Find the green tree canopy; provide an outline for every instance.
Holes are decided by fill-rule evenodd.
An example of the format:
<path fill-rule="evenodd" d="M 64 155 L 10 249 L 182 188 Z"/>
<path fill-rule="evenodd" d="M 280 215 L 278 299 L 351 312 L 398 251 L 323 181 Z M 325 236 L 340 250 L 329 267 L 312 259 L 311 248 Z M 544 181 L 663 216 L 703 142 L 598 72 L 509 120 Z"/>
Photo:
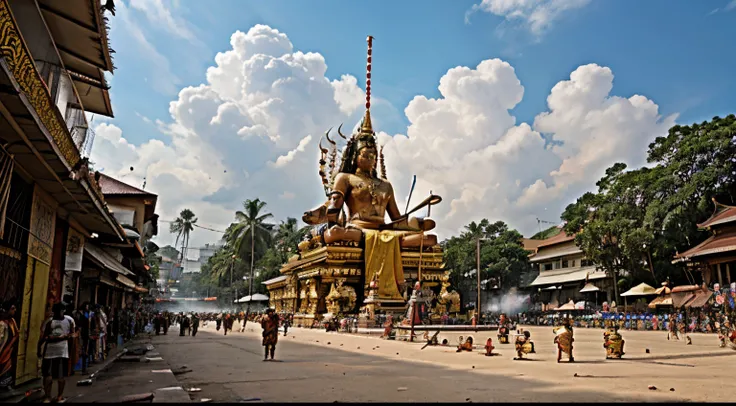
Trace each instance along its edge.
<path fill-rule="evenodd" d="M 576 242 L 590 259 L 615 276 L 622 273 L 621 288 L 627 288 L 642 281 L 649 283 L 669 279 L 676 283 L 693 283 L 694 279 L 680 267 L 670 263 L 677 250 L 681 252 L 708 238 L 708 233 L 697 229 L 697 224 L 709 217 L 713 210 L 712 197 L 724 203 L 733 203 L 736 183 L 736 169 L 734 165 L 736 154 L 736 116 L 730 115 L 723 119 L 716 117 L 710 122 L 688 126 L 673 126 L 667 136 L 657 138 L 649 147 L 648 159 L 649 167 L 628 171 L 623 163 L 617 163 L 607 170 L 605 176 L 597 183 L 598 192 L 587 193 L 567 207 L 561 218 L 567 222 L 565 231 L 576 235 Z"/>

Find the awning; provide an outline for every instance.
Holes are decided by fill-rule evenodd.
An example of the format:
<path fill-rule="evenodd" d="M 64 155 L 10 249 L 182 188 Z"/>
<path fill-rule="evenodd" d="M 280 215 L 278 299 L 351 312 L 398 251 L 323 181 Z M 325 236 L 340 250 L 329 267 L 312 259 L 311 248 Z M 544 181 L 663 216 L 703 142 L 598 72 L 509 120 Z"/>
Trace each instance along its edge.
<path fill-rule="evenodd" d="M 587 283 L 579 292 L 581 293 L 594 292 L 600 291 L 600 289 L 596 286 L 591 283 Z"/>
<path fill-rule="evenodd" d="M 562 288 L 561 286 L 557 287 L 559 286 L 551 286 L 547 287 L 540 290 L 557 290 Z"/>
<path fill-rule="evenodd" d="M 559 307 L 554 309 L 556 311 L 568 311 L 583 310 L 583 309 L 576 306 L 574 302 L 572 300 L 567 303 Z"/>
<path fill-rule="evenodd" d="M 599 271 L 596 270 L 595 266 L 580 268 L 576 270 L 563 269 L 550 271 L 544 271 L 532 282 L 530 286 L 539 286 L 583 281 L 587 279 L 590 280 L 603 279 L 608 277 L 605 272 Z"/>
<path fill-rule="evenodd" d="M 689 308 L 700 308 L 704 306 L 712 296 L 712 292 L 706 290 L 697 291 L 695 295 L 685 306 Z"/>
<path fill-rule="evenodd" d="M 262 283 L 262 284 L 267 285 L 269 285 L 284 281 L 289 277 L 287 275 L 283 275 L 275 278 L 270 279 L 263 282 Z"/>
<path fill-rule="evenodd" d="M 642 284 L 637 285 L 626 292 L 619 295 L 623 297 L 634 296 L 642 296 L 653 295 L 657 294 L 656 289 L 645 283 L 640 283 Z"/>
<path fill-rule="evenodd" d="M 130 279 L 125 276 L 119 274 L 116 279 L 118 282 L 125 286 L 129 288 L 136 288 L 136 284 Z"/>
<path fill-rule="evenodd" d="M 651 308 L 655 308 L 658 306 L 672 306 L 673 304 L 673 300 L 671 296 L 672 295 L 664 295 L 656 298 L 651 302 L 649 303 L 648 307 Z"/>
<path fill-rule="evenodd" d="M 108 254 L 101 248 L 87 241 L 85 244 L 84 249 L 85 253 L 89 254 L 92 260 L 101 266 L 107 269 L 118 273 L 122 275 L 133 275 L 133 273 L 124 267 L 114 258 Z"/>
<path fill-rule="evenodd" d="M 679 308 L 684 305 L 691 300 L 692 300 L 696 293 L 698 291 L 702 289 L 699 285 L 686 285 L 684 286 L 678 286 L 672 289 L 671 294 L 673 301 L 673 305 L 675 308 Z"/>
<path fill-rule="evenodd" d="M 144 294 L 149 292 L 150 291 L 146 288 L 140 286 L 136 286 L 135 289 L 136 292 L 140 293 L 144 293 Z"/>
<path fill-rule="evenodd" d="M 666 286 L 662 286 L 654 291 L 658 294 L 662 294 L 662 293 L 666 294 L 670 294 L 671 293 L 671 289 L 670 288 Z"/>
<path fill-rule="evenodd" d="M 253 302 L 264 301 L 269 301 L 269 297 L 265 295 L 261 294 L 254 294 L 251 299 L 251 295 L 245 296 L 234 302 L 239 303 L 245 303 L 253 301 Z"/>
<path fill-rule="evenodd" d="M 538 248 L 538 253 L 530 258 L 530 262 L 537 262 L 553 258 L 564 256 L 578 254 L 583 252 L 578 246 L 572 245 L 572 246 L 559 249 L 555 249 L 551 248 L 545 249 Z"/>

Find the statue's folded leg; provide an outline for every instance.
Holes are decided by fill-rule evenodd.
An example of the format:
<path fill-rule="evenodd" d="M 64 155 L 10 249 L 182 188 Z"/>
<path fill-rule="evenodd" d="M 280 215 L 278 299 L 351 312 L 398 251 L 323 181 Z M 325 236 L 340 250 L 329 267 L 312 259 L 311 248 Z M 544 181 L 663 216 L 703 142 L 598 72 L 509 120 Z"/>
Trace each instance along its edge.
<path fill-rule="evenodd" d="M 359 229 L 351 228 L 347 228 L 335 225 L 325 231 L 323 237 L 326 244 L 328 244 L 340 241 L 351 241 L 360 242 L 362 238 L 362 233 Z"/>
<path fill-rule="evenodd" d="M 402 236 L 401 245 L 402 248 L 419 248 L 423 245 L 425 247 L 431 247 L 437 245 L 437 236 L 430 234 L 411 234 Z M 422 243 L 422 239 L 424 240 Z"/>

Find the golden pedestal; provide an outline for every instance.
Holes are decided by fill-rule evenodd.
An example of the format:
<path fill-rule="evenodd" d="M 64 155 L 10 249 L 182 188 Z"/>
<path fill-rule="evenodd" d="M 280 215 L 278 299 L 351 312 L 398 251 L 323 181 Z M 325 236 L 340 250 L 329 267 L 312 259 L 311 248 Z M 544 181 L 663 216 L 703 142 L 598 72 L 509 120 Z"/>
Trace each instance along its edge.
<path fill-rule="evenodd" d="M 270 306 L 294 312 L 294 325 L 311 326 L 314 319 L 320 320 L 323 314 L 358 314 L 361 309 L 365 312 L 360 316 L 359 326 L 364 328 L 376 325 L 373 319 L 376 313 L 405 315 L 407 308 L 406 299 L 379 299 L 369 287 L 369 281 L 365 281 L 364 272 L 364 250 L 355 242 L 347 242 L 313 248 L 296 256 L 283 266 L 281 270 L 282 276 L 266 282 L 271 299 Z M 426 248 L 421 255 L 421 270 L 422 286 L 431 290 L 438 296 L 443 294 L 442 285 L 445 275 L 442 249 L 438 246 Z M 402 250 L 401 254 L 405 282 L 399 289 L 406 297 L 410 292 L 410 288 L 419 277 L 419 268 L 420 254 L 418 250 Z"/>

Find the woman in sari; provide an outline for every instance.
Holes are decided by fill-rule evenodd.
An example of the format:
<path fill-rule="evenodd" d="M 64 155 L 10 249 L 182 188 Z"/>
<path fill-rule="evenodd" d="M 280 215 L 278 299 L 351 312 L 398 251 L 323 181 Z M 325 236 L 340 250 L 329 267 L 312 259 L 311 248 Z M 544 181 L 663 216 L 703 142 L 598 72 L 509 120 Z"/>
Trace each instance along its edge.
<path fill-rule="evenodd" d="M 19 337 L 18 327 L 14 318 L 16 310 L 15 301 L 12 299 L 2 304 L 2 308 L 0 308 L 0 388 L 9 388 L 13 382 L 13 358 L 12 356 Z"/>

